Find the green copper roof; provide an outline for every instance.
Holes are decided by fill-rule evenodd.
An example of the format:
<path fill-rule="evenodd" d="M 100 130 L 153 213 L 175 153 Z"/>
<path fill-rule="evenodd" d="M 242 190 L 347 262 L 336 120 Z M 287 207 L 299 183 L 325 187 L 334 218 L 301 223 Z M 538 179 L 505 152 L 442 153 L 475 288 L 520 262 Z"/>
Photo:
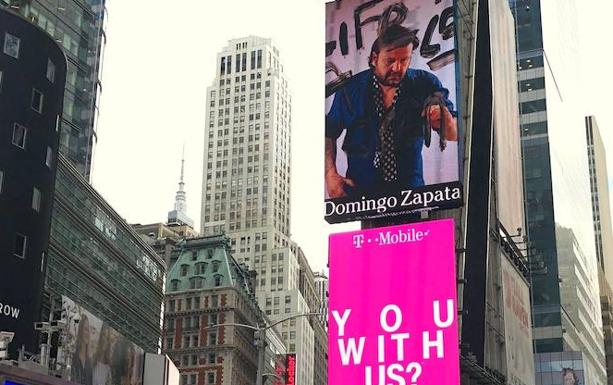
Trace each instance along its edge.
<path fill-rule="evenodd" d="M 243 289 L 250 294 L 251 290 L 248 283 L 249 273 L 247 269 L 238 264 L 229 253 L 228 240 L 223 236 L 213 236 L 187 239 L 177 244 L 173 252 L 177 257 L 176 262 L 167 274 L 166 289 L 166 294 L 196 290 L 202 290 L 227 287 L 235 287 Z"/>

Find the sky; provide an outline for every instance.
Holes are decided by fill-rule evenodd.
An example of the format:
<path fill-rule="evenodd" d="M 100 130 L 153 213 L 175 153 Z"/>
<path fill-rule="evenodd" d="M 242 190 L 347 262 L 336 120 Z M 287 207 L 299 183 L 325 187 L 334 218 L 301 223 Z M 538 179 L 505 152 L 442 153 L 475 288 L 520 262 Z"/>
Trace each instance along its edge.
<path fill-rule="evenodd" d="M 273 39 L 280 52 L 292 96 L 292 135 L 291 236 L 303 249 L 314 271 L 320 271 L 326 267 L 328 233 L 359 228 L 357 223 L 331 226 L 324 221 L 323 193 L 324 59 L 324 0 L 283 1 L 279 0 L 239 0 L 218 2 L 189 0 L 167 3 L 138 0 L 107 0 L 106 38 L 102 75 L 102 89 L 92 184 L 128 223 L 166 222 L 167 211 L 172 210 L 180 172 L 182 146 L 185 146 L 185 178 L 189 213 L 199 230 L 206 101 L 206 88 L 213 81 L 216 70 L 216 54 L 232 39 L 252 35 Z M 585 105 L 576 107 L 596 116 L 606 145 L 613 144 L 613 121 L 607 96 L 613 86 L 613 77 L 608 70 L 611 54 L 605 47 L 607 15 L 613 14 L 611 0 L 581 0 L 579 12 L 581 56 L 586 67 L 577 75 L 584 78 Z M 608 168 L 613 171 L 613 155 L 610 155 Z M 541 0 L 551 2 L 564 0 Z"/>

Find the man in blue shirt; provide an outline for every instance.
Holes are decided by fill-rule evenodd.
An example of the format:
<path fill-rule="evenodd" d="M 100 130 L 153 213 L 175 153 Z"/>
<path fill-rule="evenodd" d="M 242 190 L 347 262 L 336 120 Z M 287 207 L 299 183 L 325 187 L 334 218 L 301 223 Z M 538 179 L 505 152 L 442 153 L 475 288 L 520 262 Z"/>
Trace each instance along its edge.
<path fill-rule="evenodd" d="M 422 151 L 424 140 L 424 124 L 428 124 L 437 131 L 444 127 L 443 137 L 447 140 L 457 141 L 457 125 L 453 112 L 453 105 L 448 99 L 448 92 L 435 75 L 423 70 L 409 69 L 413 51 L 418 47 L 419 41 L 414 32 L 400 25 L 394 24 L 385 29 L 373 44 L 369 60 L 369 69 L 356 74 L 336 93 L 330 110 L 326 117 L 325 160 L 325 178 L 328 197 L 333 198 L 362 194 L 378 190 L 419 187 L 424 185 Z M 345 177 L 338 174 L 336 166 L 336 141 L 345 129 L 346 133 L 342 148 L 347 156 L 347 172 Z"/>

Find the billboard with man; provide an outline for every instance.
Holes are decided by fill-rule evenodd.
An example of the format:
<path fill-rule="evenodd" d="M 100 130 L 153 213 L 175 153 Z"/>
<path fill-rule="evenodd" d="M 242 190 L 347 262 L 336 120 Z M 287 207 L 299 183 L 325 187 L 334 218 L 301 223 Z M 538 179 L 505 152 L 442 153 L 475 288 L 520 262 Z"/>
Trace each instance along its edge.
<path fill-rule="evenodd" d="M 458 141 L 458 107 L 456 97 L 456 50 L 453 0 L 341 0 L 326 4 L 326 108 L 325 131 L 325 219 L 331 223 L 400 214 L 414 211 L 457 207 L 462 204 L 462 190 L 459 180 Z"/>

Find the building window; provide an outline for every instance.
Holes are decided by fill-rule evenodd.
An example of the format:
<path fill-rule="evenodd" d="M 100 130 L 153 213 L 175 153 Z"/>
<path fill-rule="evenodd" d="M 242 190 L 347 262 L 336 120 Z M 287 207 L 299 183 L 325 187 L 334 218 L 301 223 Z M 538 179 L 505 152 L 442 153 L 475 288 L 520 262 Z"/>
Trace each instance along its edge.
<path fill-rule="evenodd" d="M 209 353 L 208 356 L 208 364 L 215 364 L 216 358 L 214 353 Z"/>
<path fill-rule="evenodd" d="M 207 375 L 207 384 L 215 384 L 215 373 L 209 372 Z"/>
<path fill-rule="evenodd" d="M 221 286 L 222 282 L 222 278 L 224 278 L 220 275 L 216 275 L 214 278 L 214 283 L 216 287 Z"/>
<path fill-rule="evenodd" d="M 14 125 L 12 143 L 16 146 L 25 149 L 26 144 L 27 128 L 16 123 Z"/>
<path fill-rule="evenodd" d="M 168 311 L 170 312 L 174 312 L 176 307 L 176 302 L 173 298 L 173 300 L 169 300 L 168 305 Z"/>
<path fill-rule="evenodd" d="M 198 253 L 195 251 L 193 251 L 192 254 L 192 260 L 197 260 L 198 256 Z"/>
<path fill-rule="evenodd" d="M 3 52 L 8 55 L 14 58 L 19 58 L 20 44 L 20 39 L 17 37 L 9 33 L 5 33 Z"/>
<path fill-rule="evenodd" d="M 218 315 L 216 314 L 210 314 L 209 317 L 209 326 L 217 325 L 218 323 Z"/>
<path fill-rule="evenodd" d="M 190 385 L 196 385 L 197 383 L 197 374 L 190 374 Z M 192 364 L 195 366 L 197 365 L 197 361 Z"/>
<path fill-rule="evenodd" d="M 190 278 L 190 289 L 201 289 L 203 286 L 203 281 L 204 281 L 202 277 L 194 277 Z"/>
<path fill-rule="evenodd" d="M 49 168 L 53 167 L 52 166 L 53 158 L 53 152 L 51 148 L 52 147 L 47 147 L 45 162 L 46 166 Z"/>
<path fill-rule="evenodd" d="M 212 295 L 211 298 L 211 306 L 214 307 L 218 307 L 219 305 L 219 300 L 218 295 Z"/>
<path fill-rule="evenodd" d="M 171 291 L 178 291 L 179 289 L 179 285 L 180 281 L 178 280 L 172 280 L 171 283 Z"/>
<path fill-rule="evenodd" d="M 35 187 L 33 188 L 32 201 L 32 207 L 36 212 L 40 212 L 41 200 L 41 194 L 40 190 Z"/>
<path fill-rule="evenodd" d="M 215 332 L 210 332 L 208 336 L 208 345 L 211 346 L 217 345 L 217 333 Z"/>
<path fill-rule="evenodd" d="M 27 237 L 24 235 L 17 233 L 15 237 L 14 251 L 14 255 L 21 258 L 25 258 L 26 257 Z"/>
<path fill-rule="evenodd" d="M 44 98 L 42 92 L 39 91 L 35 89 L 33 89 L 32 94 L 31 106 L 33 110 L 37 111 L 38 113 L 42 113 L 43 105 L 43 100 Z"/>
<path fill-rule="evenodd" d="M 55 65 L 49 58 L 48 61 L 46 76 L 48 80 L 52 83 L 54 83 L 55 77 Z"/>
<path fill-rule="evenodd" d="M 193 300 L 193 308 L 195 309 L 199 309 L 200 307 L 200 297 L 194 297 Z"/>
<path fill-rule="evenodd" d="M 181 270 L 180 272 L 181 276 L 186 276 L 188 272 L 189 265 L 181 265 Z"/>
<path fill-rule="evenodd" d="M 218 272 L 220 264 L 220 262 L 218 261 L 213 261 L 213 265 L 212 270 L 214 272 Z"/>

